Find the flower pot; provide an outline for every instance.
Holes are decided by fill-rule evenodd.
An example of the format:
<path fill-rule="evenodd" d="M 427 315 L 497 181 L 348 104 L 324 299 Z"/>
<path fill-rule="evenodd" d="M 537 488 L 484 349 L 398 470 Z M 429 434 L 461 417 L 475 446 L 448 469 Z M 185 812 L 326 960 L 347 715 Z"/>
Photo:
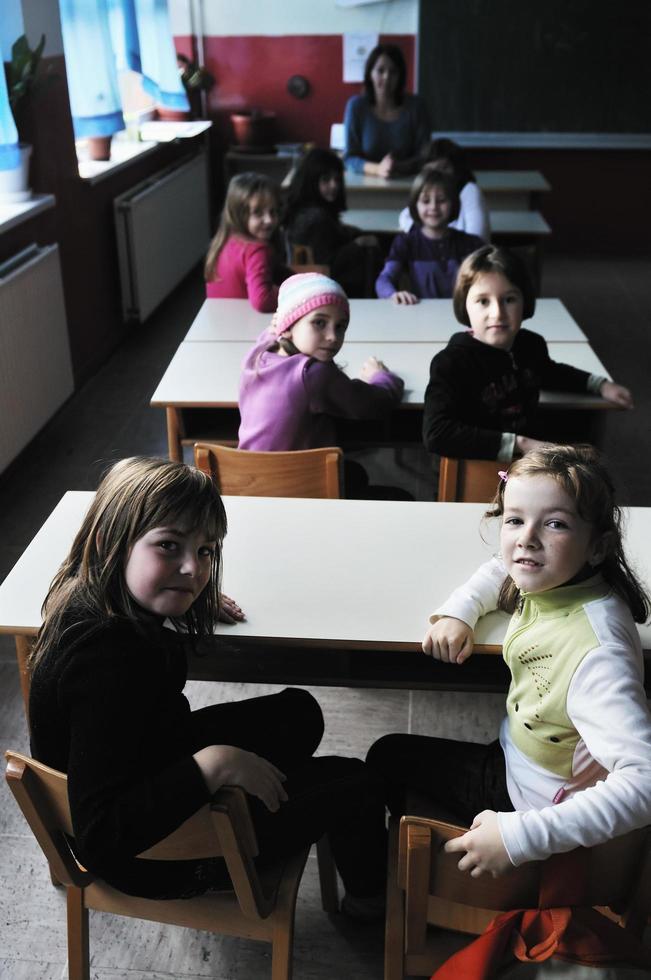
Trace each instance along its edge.
<path fill-rule="evenodd" d="M 99 161 L 106 161 L 110 160 L 112 135 L 102 136 L 88 137 L 88 154 L 90 160 Z"/>
<path fill-rule="evenodd" d="M 230 118 L 233 126 L 236 145 L 246 147 L 251 146 L 260 147 L 273 145 L 275 141 L 274 136 L 276 114 L 271 112 L 262 112 L 258 110 L 242 110 L 231 114 Z"/>
<path fill-rule="evenodd" d="M 30 199 L 32 195 L 29 185 L 29 164 L 32 148 L 30 144 L 18 143 L 20 159 L 18 166 L 10 169 L 0 169 L 0 201 L 5 204 L 10 203 L 19 203 Z"/>
<path fill-rule="evenodd" d="M 161 121 L 172 121 L 176 122 L 181 121 L 189 121 L 191 118 L 191 114 L 189 111 L 172 109 L 161 106 L 157 106 L 156 110 L 157 118 Z"/>

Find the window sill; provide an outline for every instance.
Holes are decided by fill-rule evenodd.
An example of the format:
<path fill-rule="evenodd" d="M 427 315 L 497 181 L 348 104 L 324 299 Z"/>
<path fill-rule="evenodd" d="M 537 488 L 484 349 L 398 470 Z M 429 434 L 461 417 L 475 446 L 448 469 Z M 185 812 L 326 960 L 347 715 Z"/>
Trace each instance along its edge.
<path fill-rule="evenodd" d="M 103 179 L 130 165 L 132 161 L 152 153 L 160 143 L 195 137 L 207 131 L 212 125 L 212 121 L 198 120 L 196 121 L 166 122 L 160 121 L 144 122 L 140 128 L 141 141 L 118 136 L 114 137 L 111 144 L 111 159 L 106 161 L 97 161 L 79 156 L 78 165 L 79 177 L 92 184 Z"/>
<path fill-rule="evenodd" d="M 54 207 L 56 202 L 54 195 L 48 194 L 35 194 L 29 199 L 19 203 L 6 204 L 0 203 L 0 234 L 5 232 L 39 213 Z"/>

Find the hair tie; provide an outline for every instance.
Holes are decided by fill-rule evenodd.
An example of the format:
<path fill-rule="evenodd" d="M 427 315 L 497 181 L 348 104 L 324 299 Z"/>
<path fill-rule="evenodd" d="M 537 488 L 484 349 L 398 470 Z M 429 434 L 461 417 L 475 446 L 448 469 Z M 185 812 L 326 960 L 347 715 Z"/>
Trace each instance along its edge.
<path fill-rule="evenodd" d="M 508 472 L 504 470 L 500 470 L 499 472 L 498 470 L 498 475 L 501 481 L 505 483 L 507 482 L 508 478 Z"/>

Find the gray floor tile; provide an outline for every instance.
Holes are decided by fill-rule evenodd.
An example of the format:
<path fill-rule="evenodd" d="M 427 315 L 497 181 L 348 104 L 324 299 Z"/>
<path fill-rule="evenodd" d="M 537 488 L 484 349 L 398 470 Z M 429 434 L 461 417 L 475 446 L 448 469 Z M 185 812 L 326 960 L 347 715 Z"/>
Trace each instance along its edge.
<path fill-rule="evenodd" d="M 462 692 L 414 691 L 412 695 L 411 732 L 415 734 L 486 743 L 496 738 L 500 724 L 505 712 L 504 694 L 497 694 Z"/>

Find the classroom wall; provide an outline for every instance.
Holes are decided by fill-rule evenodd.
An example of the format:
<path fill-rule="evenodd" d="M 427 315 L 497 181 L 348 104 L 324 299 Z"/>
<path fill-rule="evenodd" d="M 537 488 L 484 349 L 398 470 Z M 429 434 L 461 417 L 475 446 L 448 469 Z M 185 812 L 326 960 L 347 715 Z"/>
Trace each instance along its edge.
<path fill-rule="evenodd" d="M 370 32 L 379 34 L 382 41 L 399 44 L 404 51 L 408 66 L 408 87 L 414 89 L 416 76 L 416 45 L 418 0 L 395 0 L 352 7 L 339 7 L 331 0 L 290 0 L 284 3 L 244 0 L 236 4 L 222 0 L 200 3 L 189 0 L 171 0 L 170 13 L 177 49 L 183 53 L 198 52 L 203 44 L 203 61 L 218 81 L 208 98 L 208 109 L 215 122 L 222 143 L 229 144 L 233 139 L 229 116 L 233 110 L 253 107 L 276 113 L 276 142 L 312 141 L 328 146 L 331 123 L 342 121 L 346 99 L 360 91 L 359 83 L 343 83 L 342 35 L 351 32 Z M 304 100 L 297 100 L 286 92 L 287 81 L 294 73 L 306 76 L 312 90 Z"/>

